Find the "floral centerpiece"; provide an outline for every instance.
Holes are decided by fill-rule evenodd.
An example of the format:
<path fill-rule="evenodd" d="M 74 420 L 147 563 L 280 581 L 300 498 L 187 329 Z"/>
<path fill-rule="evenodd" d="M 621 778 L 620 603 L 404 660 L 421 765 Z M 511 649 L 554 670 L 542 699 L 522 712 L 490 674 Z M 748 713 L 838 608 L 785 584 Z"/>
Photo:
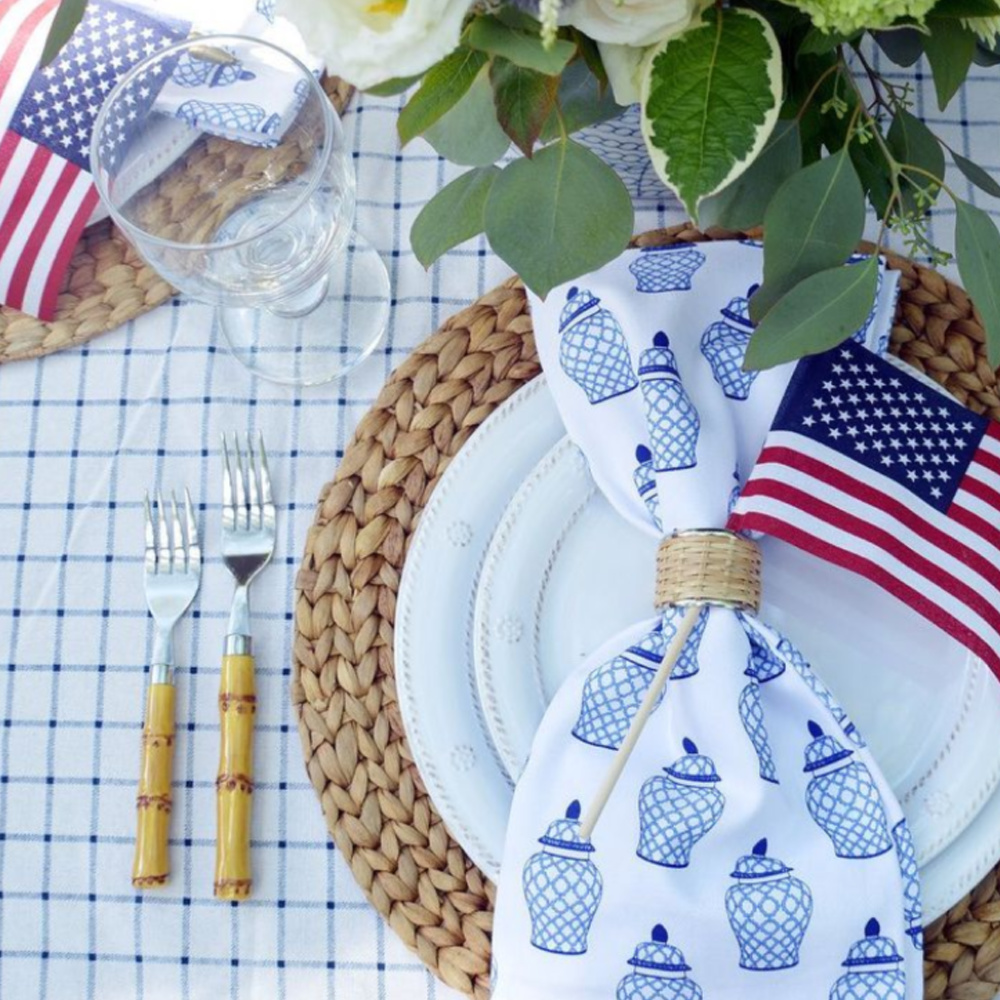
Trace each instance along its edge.
<path fill-rule="evenodd" d="M 879 246 L 890 229 L 901 234 L 910 252 L 939 263 L 949 257 L 929 240 L 928 216 L 943 195 L 954 201 L 955 249 L 960 276 L 982 314 L 992 364 L 1000 364 L 1000 236 L 988 213 L 957 196 L 944 181 L 947 157 L 974 186 L 1000 198 L 1000 185 L 982 168 L 951 148 L 914 113 L 911 85 L 879 73 L 871 56 L 876 45 L 891 62 L 908 67 L 926 55 L 942 110 L 953 98 L 973 64 L 1000 64 L 1000 0 L 434 0 L 277 0 L 277 10 L 295 22 L 332 72 L 377 95 L 408 94 L 397 120 L 403 144 L 421 135 L 445 158 L 470 168 L 429 199 L 410 231 L 413 249 L 425 267 L 449 249 L 480 234 L 538 295 L 604 264 L 624 249 L 633 233 L 633 203 L 616 172 L 573 135 L 639 104 L 643 139 L 656 172 L 701 227 L 764 228 L 764 281 L 750 303 L 756 330 L 747 355 L 748 367 L 765 367 L 834 345 L 863 322 L 875 293 L 878 260 L 853 258 L 870 205 L 881 221 Z M 68 34 L 87 0 L 62 0 L 51 44 Z"/>

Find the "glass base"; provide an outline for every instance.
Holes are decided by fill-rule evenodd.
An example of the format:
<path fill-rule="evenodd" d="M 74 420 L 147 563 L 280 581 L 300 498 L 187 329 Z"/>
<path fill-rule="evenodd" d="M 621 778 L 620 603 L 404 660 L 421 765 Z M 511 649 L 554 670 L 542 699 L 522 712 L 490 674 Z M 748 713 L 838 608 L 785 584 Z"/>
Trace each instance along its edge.
<path fill-rule="evenodd" d="M 355 232 L 344 251 L 333 260 L 325 277 L 312 288 L 268 308 L 219 307 L 219 317 L 232 354 L 254 374 L 268 380 L 290 385 L 307 386 L 322 384 L 347 374 L 372 353 L 385 332 L 389 311 L 389 279 L 385 264 L 371 245 Z"/>

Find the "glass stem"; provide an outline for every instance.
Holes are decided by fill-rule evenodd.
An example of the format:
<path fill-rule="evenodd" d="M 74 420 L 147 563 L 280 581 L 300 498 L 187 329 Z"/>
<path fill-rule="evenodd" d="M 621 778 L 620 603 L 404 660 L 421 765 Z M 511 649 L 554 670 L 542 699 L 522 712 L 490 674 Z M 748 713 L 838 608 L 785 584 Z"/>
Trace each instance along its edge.
<path fill-rule="evenodd" d="M 290 295 L 282 297 L 274 302 L 267 305 L 266 309 L 274 315 L 284 318 L 297 318 L 307 315 L 316 309 L 326 296 L 329 285 L 329 275 L 325 274 L 315 283 L 302 290 Z"/>

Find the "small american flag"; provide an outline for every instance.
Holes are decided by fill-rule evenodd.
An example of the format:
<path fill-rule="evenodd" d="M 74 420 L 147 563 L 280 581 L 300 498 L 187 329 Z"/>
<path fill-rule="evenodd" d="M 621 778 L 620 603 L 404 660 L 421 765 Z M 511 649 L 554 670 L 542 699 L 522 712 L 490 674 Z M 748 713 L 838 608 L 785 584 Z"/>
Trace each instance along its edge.
<path fill-rule="evenodd" d="M 94 121 L 102 103 L 120 75 L 156 50 L 186 35 L 186 26 L 157 19 L 130 7 L 100 0 L 91 0 L 83 20 L 56 60 L 43 69 L 37 64 L 59 0 L 0 0 L 0 191 L 0 302 L 48 320 L 54 316 L 58 294 L 75 246 L 99 198 L 89 173 L 89 144 Z"/>
<path fill-rule="evenodd" d="M 1000 427 L 860 346 L 848 344 L 798 363 L 761 454 L 728 521 L 730 529 L 761 531 L 867 577 L 905 602 L 977 654 L 1000 676 Z"/>

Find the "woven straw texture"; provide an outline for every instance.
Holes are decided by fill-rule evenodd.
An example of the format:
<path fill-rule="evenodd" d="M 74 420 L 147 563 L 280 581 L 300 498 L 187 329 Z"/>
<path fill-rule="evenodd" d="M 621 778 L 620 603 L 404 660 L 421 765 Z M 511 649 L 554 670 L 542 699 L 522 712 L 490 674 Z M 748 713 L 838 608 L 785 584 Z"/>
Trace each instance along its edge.
<path fill-rule="evenodd" d="M 74 253 L 57 302 L 56 319 L 46 323 L 11 308 L 0 306 L 0 363 L 38 357 L 86 342 L 157 306 L 174 294 L 174 289 L 145 263 L 109 219 L 88 227 Z M 258 149 L 216 138 L 200 140 L 189 153 L 156 182 L 156 203 L 165 217 L 177 221 L 177 232 L 191 235 L 211 221 L 211 207 L 226 208 L 252 194 L 266 167 L 272 180 L 276 161 L 293 170 L 295 156 L 279 156 L 295 144 L 283 143 L 262 158 Z M 322 84 L 338 114 L 345 109 L 354 90 L 337 78 L 324 78 Z M 191 179 L 203 175 L 211 177 L 211 198 L 194 194 L 198 189 Z"/>
<path fill-rule="evenodd" d="M 306 767 L 333 837 L 367 896 L 397 934 L 441 980 L 478 1000 L 487 1000 L 494 888 L 447 832 L 425 790 L 407 744 L 394 686 L 393 625 L 401 569 L 421 511 L 451 460 L 489 413 L 540 371 L 524 291 L 513 278 L 449 319 L 396 370 L 359 426 L 332 481 L 322 491 L 297 580 L 292 700 L 298 719 Z M 973 409 L 1000 418 L 996 378 L 985 360 L 982 330 L 966 294 L 936 273 L 904 259 L 892 257 L 890 265 L 901 272 L 901 293 L 893 335 L 893 350 L 937 380 Z M 1000 868 L 926 931 L 926 1000 L 992 1000 L 1000 984 Z M 640 245 L 732 236 L 677 227 L 637 237 Z"/>
<path fill-rule="evenodd" d="M 658 547 L 654 607 L 679 606 L 707 603 L 745 610 L 759 611 L 761 592 L 761 553 L 755 542 L 729 531 L 694 529 L 664 538 Z"/>

